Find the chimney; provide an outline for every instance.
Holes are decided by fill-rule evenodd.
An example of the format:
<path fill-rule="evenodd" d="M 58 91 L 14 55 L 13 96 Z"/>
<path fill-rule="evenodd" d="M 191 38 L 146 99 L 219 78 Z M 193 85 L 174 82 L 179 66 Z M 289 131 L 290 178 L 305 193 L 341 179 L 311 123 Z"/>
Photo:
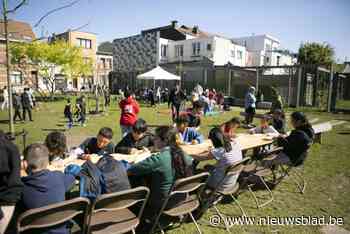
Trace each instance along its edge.
<path fill-rule="evenodd" d="M 196 25 L 195 25 L 192 30 L 192 33 L 197 34 L 199 30 L 198 26 Z"/>
<path fill-rule="evenodd" d="M 172 22 L 171 20 L 171 26 L 174 28 L 178 27 L 177 26 L 178 21 L 177 20 L 173 20 Z"/>

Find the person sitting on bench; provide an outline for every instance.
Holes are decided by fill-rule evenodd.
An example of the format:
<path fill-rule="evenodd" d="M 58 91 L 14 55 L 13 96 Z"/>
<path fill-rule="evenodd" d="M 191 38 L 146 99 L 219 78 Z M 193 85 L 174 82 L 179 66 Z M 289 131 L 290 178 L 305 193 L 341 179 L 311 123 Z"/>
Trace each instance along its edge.
<path fill-rule="evenodd" d="M 137 153 L 145 148 L 147 148 L 152 151 L 153 150 L 154 142 L 154 138 L 151 134 L 147 133 L 147 129 L 148 127 L 146 121 L 142 119 L 138 119 L 132 129 L 132 132 L 127 134 L 117 145 L 115 148 L 115 152 L 117 153 L 126 154 L 133 154 Z"/>
<path fill-rule="evenodd" d="M 45 144 L 49 151 L 49 161 L 50 163 L 53 161 L 59 160 L 64 158 L 66 150 L 67 150 L 66 140 L 66 136 L 61 132 L 55 131 L 48 134 L 45 140 Z"/>

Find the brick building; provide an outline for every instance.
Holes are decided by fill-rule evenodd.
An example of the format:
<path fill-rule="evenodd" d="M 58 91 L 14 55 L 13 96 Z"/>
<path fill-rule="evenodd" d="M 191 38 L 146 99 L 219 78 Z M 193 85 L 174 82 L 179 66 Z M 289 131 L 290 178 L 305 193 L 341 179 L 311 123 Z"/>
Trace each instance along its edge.
<path fill-rule="evenodd" d="M 13 64 L 11 67 L 11 71 L 10 78 L 14 89 L 21 89 L 25 86 L 29 86 L 36 87 L 38 82 L 38 73 L 34 65 L 28 65 L 24 66 Z M 23 42 L 30 42 L 35 39 L 35 35 L 33 31 L 31 26 L 27 23 L 13 20 L 8 20 L 8 31 L 9 35 L 10 43 Z M 4 27 L 4 21 L 0 20 L 0 88 L 7 86 L 6 65 L 6 45 Z"/>

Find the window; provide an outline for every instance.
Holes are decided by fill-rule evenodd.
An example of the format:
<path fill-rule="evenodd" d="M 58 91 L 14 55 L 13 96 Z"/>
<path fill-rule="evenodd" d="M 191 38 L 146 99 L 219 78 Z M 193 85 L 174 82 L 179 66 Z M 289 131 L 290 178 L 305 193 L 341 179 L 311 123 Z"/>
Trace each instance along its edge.
<path fill-rule="evenodd" d="M 237 51 L 237 59 L 242 59 L 243 53 L 242 51 L 238 50 Z"/>
<path fill-rule="evenodd" d="M 270 58 L 268 57 L 265 58 L 266 63 L 264 64 L 269 64 L 270 60 Z"/>
<path fill-rule="evenodd" d="M 87 49 L 91 49 L 92 47 L 92 45 L 91 40 L 87 39 L 79 38 L 78 37 L 76 42 L 77 46 Z"/>
<path fill-rule="evenodd" d="M 175 56 L 178 57 L 183 57 L 183 45 L 175 45 Z"/>
<path fill-rule="evenodd" d="M 231 57 L 234 58 L 235 58 L 235 50 L 231 50 Z"/>
<path fill-rule="evenodd" d="M 112 59 L 108 59 L 108 68 L 111 69 L 112 67 Z"/>
<path fill-rule="evenodd" d="M 277 60 L 276 65 L 279 66 L 280 64 L 280 56 L 277 56 Z"/>
<path fill-rule="evenodd" d="M 211 44 L 207 44 L 207 51 L 211 51 L 212 49 L 212 45 Z"/>
<path fill-rule="evenodd" d="M 10 77 L 12 85 L 22 85 L 22 77 L 20 72 L 12 72 L 10 75 Z"/>
<path fill-rule="evenodd" d="M 101 58 L 101 62 L 102 68 L 106 68 L 106 63 L 105 58 Z"/>
<path fill-rule="evenodd" d="M 167 57 L 167 53 L 168 45 L 161 45 L 161 56 L 162 58 Z"/>
<path fill-rule="evenodd" d="M 196 43 L 192 43 L 192 55 L 194 55 L 195 56 L 200 54 L 200 42 L 194 42 Z"/>

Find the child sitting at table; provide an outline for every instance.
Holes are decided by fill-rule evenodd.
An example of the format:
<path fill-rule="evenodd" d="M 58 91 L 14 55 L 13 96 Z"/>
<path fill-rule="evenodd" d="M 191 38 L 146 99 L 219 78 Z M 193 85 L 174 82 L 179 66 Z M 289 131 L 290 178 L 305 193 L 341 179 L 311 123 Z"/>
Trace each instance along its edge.
<path fill-rule="evenodd" d="M 96 154 L 102 156 L 106 154 L 112 154 L 114 151 L 114 145 L 112 142 L 113 133 L 112 129 L 107 127 L 102 127 L 99 131 L 96 137 L 87 138 L 78 148 L 74 150 L 73 154 L 74 154 L 85 160 L 89 158 L 91 154 Z"/>
<path fill-rule="evenodd" d="M 132 132 L 127 134 L 117 145 L 115 148 L 115 152 L 117 153 L 126 154 L 134 154 L 145 148 L 147 148 L 151 150 L 152 151 L 153 150 L 154 142 L 153 136 L 151 134 L 147 133 L 147 129 L 148 127 L 146 121 L 142 119 L 138 119 L 132 129 Z"/>
<path fill-rule="evenodd" d="M 267 115 L 265 115 L 260 118 L 260 126 L 250 129 L 249 132 L 251 134 L 272 134 L 278 137 L 279 133 L 273 126 L 269 125 L 269 123 L 270 117 Z"/>
<path fill-rule="evenodd" d="M 220 125 L 220 127 L 219 127 L 222 133 L 226 136 L 231 139 L 231 138 L 235 138 L 235 133 L 238 128 L 239 128 L 240 124 L 240 119 L 237 117 L 235 117 Z"/>
<path fill-rule="evenodd" d="M 302 156 L 308 149 L 312 143 L 314 138 L 314 131 L 305 114 L 301 112 L 293 112 L 291 115 L 291 124 L 294 128 L 288 136 L 280 135 L 277 139 L 277 144 L 279 147 L 283 147 L 283 149 L 277 156 L 273 156 L 263 161 L 262 166 L 269 167 L 277 165 L 286 164 L 284 165 L 292 164 L 294 165 L 298 163 L 302 163 Z"/>
<path fill-rule="evenodd" d="M 272 114 L 272 125 L 279 133 L 284 134 L 286 133 L 285 120 L 285 116 L 284 112 L 280 109 L 276 109 Z"/>
<path fill-rule="evenodd" d="M 232 188 L 235 184 L 237 180 L 237 176 L 225 177 L 226 169 L 231 166 L 236 162 L 242 160 L 242 152 L 241 147 L 237 141 L 226 136 L 219 128 L 215 127 L 209 133 L 209 138 L 213 144 L 214 148 L 210 150 L 206 158 L 205 159 L 202 155 L 197 158 L 203 160 L 215 159 L 217 162 L 212 170 L 209 178 L 207 184 L 209 188 L 214 189 L 221 183 L 219 190 L 224 190 Z"/>
<path fill-rule="evenodd" d="M 67 150 L 66 140 L 66 136 L 61 132 L 55 131 L 48 134 L 45 140 L 45 144 L 49 151 L 49 162 L 55 161 L 58 160 L 63 159 Z"/>
<path fill-rule="evenodd" d="M 181 114 L 181 116 L 187 116 L 187 117 L 189 121 L 188 126 L 191 127 L 199 128 L 200 127 L 201 119 L 201 115 L 203 115 L 203 109 L 204 104 L 200 101 L 197 101 L 193 102 L 192 108 L 188 108 L 184 114 Z"/>
<path fill-rule="evenodd" d="M 172 127 L 164 126 L 156 129 L 155 134 L 155 147 L 160 150 L 160 152 L 151 156 L 144 160 L 133 165 L 128 171 L 128 176 L 135 176 L 145 178 L 146 176 L 150 176 L 150 191 L 151 191 L 148 204 L 147 205 L 144 216 L 150 224 L 157 214 L 169 192 L 175 180 L 187 177 L 192 175 L 191 166 L 192 158 L 185 154 L 176 142 L 177 131 Z"/>
<path fill-rule="evenodd" d="M 176 121 L 176 126 L 178 134 L 177 134 L 179 139 L 178 140 L 180 144 L 198 144 L 203 143 L 203 136 L 193 127 L 188 127 L 189 121 L 188 117 L 186 116 L 180 116 Z"/>
<path fill-rule="evenodd" d="M 24 157 L 23 166 L 28 175 L 28 176 L 21 178 L 24 185 L 22 197 L 23 209 L 30 209 L 37 208 L 60 202 L 65 201 L 65 194 L 74 184 L 75 180 L 74 176 L 64 174 L 58 171 L 50 171 L 46 169 L 49 163 L 49 152 L 46 146 L 42 144 L 36 143 L 28 146 L 24 151 Z M 55 233 L 66 234 L 70 233 L 66 224 L 53 228 L 46 233 Z"/>

